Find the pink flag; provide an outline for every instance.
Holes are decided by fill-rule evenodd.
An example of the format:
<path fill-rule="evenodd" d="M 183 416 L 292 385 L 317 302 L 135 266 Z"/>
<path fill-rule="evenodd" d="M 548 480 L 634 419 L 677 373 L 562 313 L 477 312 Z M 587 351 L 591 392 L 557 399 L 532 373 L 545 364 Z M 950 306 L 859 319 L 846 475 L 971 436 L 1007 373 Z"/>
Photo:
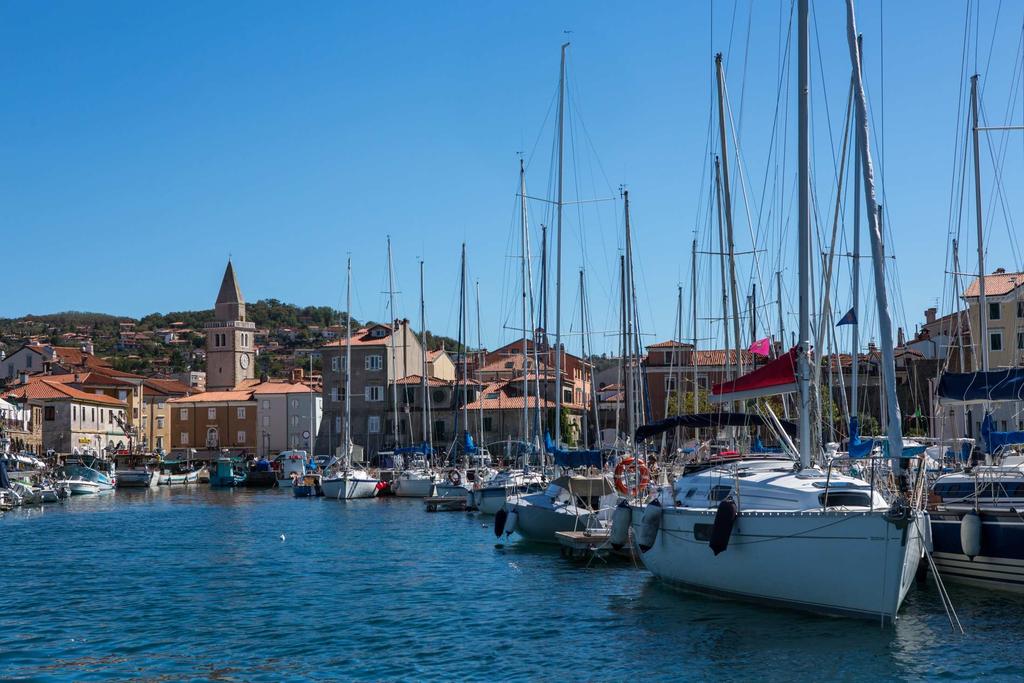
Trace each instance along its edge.
<path fill-rule="evenodd" d="M 749 349 L 750 353 L 754 355 L 767 357 L 771 355 L 771 347 L 769 338 L 764 338 L 753 343 Z"/>

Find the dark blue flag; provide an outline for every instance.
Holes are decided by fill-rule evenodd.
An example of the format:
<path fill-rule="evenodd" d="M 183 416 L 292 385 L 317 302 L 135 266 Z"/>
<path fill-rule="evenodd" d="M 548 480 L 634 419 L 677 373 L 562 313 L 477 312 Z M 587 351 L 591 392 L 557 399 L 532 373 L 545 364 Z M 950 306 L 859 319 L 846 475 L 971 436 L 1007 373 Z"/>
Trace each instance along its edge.
<path fill-rule="evenodd" d="M 856 313 L 854 308 L 851 308 L 836 324 L 836 326 L 848 325 L 857 324 L 857 318 Z"/>

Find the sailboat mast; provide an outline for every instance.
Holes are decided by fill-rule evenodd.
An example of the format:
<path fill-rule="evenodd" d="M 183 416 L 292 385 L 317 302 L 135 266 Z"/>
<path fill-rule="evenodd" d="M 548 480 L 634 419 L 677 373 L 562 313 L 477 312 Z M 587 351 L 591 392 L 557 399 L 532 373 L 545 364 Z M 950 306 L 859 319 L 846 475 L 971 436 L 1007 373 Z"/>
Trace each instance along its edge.
<path fill-rule="evenodd" d="M 396 381 L 398 378 L 397 365 L 396 336 L 398 332 L 396 328 L 399 324 L 394 303 L 394 275 L 390 235 L 387 240 L 389 292 L 389 307 L 392 320 L 392 332 L 390 336 L 390 345 L 391 359 L 389 374 L 395 375 L 391 377 L 392 385 L 392 414 L 393 442 L 395 447 L 399 447 L 398 395 L 398 386 Z"/>
<path fill-rule="evenodd" d="M 978 261 L 978 282 L 979 288 L 978 295 L 979 307 L 981 362 L 981 371 L 986 373 L 989 369 L 989 351 L 988 310 L 986 294 L 985 270 L 985 252 L 983 222 L 981 183 L 978 100 L 977 86 L 978 82 L 978 74 L 971 76 L 971 100 L 975 195 Z"/>
<path fill-rule="evenodd" d="M 469 295 L 466 291 L 466 243 L 462 242 L 462 274 L 460 278 L 459 289 L 459 335 L 462 339 L 462 420 L 463 428 L 468 434 L 469 430 L 469 310 Z"/>
<path fill-rule="evenodd" d="M 625 259 L 624 280 L 626 365 L 627 383 L 629 390 L 627 397 L 627 426 L 630 439 L 634 437 L 636 426 L 636 370 L 634 366 L 633 305 L 632 288 L 633 284 L 632 266 L 631 230 L 628 189 L 623 191 L 625 219 Z"/>
<path fill-rule="evenodd" d="M 881 212 L 876 199 L 873 168 L 871 157 L 867 107 L 860 65 L 854 9 L 852 0 L 847 0 L 848 41 L 852 65 L 854 70 L 855 101 L 861 144 L 862 169 L 872 254 L 874 280 L 879 326 L 879 339 L 882 355 L 882 373 L 888 418 L 887 432 L 890 458 L 898 458 L 902 453 L 902 430 L 900 410 L 897 398 L 893 345 L 892 322 L 889 311 L 885 277 L 885 265 L 883 236 L 880 222 Z M 901 460 L 894 460 L 894 469 L 903 470 Z M 801 0 L 802 5 L 808 0 Z"/>
<path fill-rule="evenodd" d="M 523 358 L 523 384 L 522 389 L 523 403 L 521 433 L 522 441 L 528 441 L 529 419 L 528 396 L 529 396 L 528 349 L 527 335 L 528 331 L 528 309 L 527 286 L 529 268 L 527 251 L 528 238 L 527 210 L 524 161 L 520 157 L 520 204 L 521 224 L 520 237 L 521 259 L 521 281 L 522 295 L 521 308 L 523 336 L 521 351 Z M 535 367 L 534 372 L 539 374 L 539 369 Z"/>
<path fill-rule="evenodd" d="M 595 437 L 595 444 L 599 449 L 601 445 L 600 423 L 593 362 L 590 360 L 586 352 L 583 358 L 584 364 L 584 371 L 589 387 L 587 394 L 590 405 L 593 422 L 593 426 Z M 590 356 L 594 355 L 590 339 L 589 310 L 585 293 L 585 280 L 581 269 L 581 287 L 584 313 L 583 320 L 583 333 Z"/>
<path fill-rule="evenodd" d="M 556 213 L 557 217 L 556 252 L 556 311 L 555 372 L 556 376 L 555 419 L 555 446 L 561 444 L 562 372 L 561 311 L 561 277 L 562 255 L 564 144 L 564 110 L 565 88 L 565 58 L 569 42 L 561 46 L 558 116 L 559 114 L 558 131 L 557 192 Z"/>
<path fill-rule="evenodd" d="M 851 415 L 855 417 L 859 416 L 859 401 L 858 397 L 859 379 L 859 298 L 860 274 L 861 207 L 862 203 L 861 192 L 861 158 L 860 147 L 862 143 L 859 127 L 855 135 L 854 170 L 853 256 L 852 289 L 852 308 L 854 315 L 851 332 Z M 863 66 L 862 38 L 858 36 L 858 52 Z"/>
<path fill-rule="evenodd" d="M 733 329 L 736 354 L 736 376 L 743 373 L 743 360 L 740 352 L 741 348 L 740 321 L 735 261 L 734 235 L 731 205 L 731 192 L 728 157 L 725 111 L 725 81 L 722 54 L 718 53 L 715 58 L 717 82 L 719 127 L 721 154 L 721 179 L 723 194 L 723 209 L 726 231 L 728 255 L 730 293 L 732 301 Z"/>
<path fill-rule="evenodd" d="M 776 271 L 777 307 L 777 311 L 779 326 L 780 354 L 786 347 L 783 307 L 781 271 Z M 784 393 L 780 398 L 782 402 L 784 418 L 789 419 L 788 401 L 787 397 Z"/>
<path fill-rule="evenodd" d="M 421 432 L 423 440 L 428 447 L 433 442 L 429 431 L 429 423 L 428 406 L 429 392 L 427 350 L 425 312 L 424 281 L 424 261 L 420 260 L 420 309 L 421 319 L 420 323 L 421 329 L 420 335 L 421 347 L 421 362 L 422 366 L 421 381 L 422 400 L 421 413 Z"/>
<path fill-rule="evenodd" d="M 349 465 L 351 461 L 351 346 L 352 331 L 351 306 L 352 271 L 351 255 L 349 255 L 347 261 L 346 313 L 346 345 L 344 371 L 345 375 L 345 395 L 344 442 L 345 466 Z"/>
<path fill-rule="evenodd" d="M 476 280 L 475 285 L 476 309 L 477 335 L 478 344 L 476 368 L 476 380 L 479 385 L 480 379 L 480 369 L 483 364 L 484 354 L 482 342 L 482 330 L 480 312 L 480 295 L 479 280 Z M 479 400 L 478 418 L 479 428 L 478 435 L 481 445 L 484 443 L 484 414 L 483 401 Z"/>
<path fill-rule="evenodd" d="M 799 451 L 801 468 L 809 468 L 811 461 L 811 410 L 812 402 L 810 376 L 810 277 L 812 265 L 811 260 L 809 112 L 809 63 L 808 0 L 798 0 L 798 245 L 799 313 L 798 393 L 799 399 Z"/>
<path fill-rule="evenodd" d="M 692 394 L 693 410 L 694 414 L 699 413 L 698 384 L 697 345 L 698 300 L 697 279 L 697 240 L 694 239 L 692 245 L 691 274 L 692 314 L 692 349 L 691 353 L 692 375 Z M 682 406 L 680 406 L 680 414 L 682 411 Z"/>
<path fill-rule="evenodd" d="M 725 352 L 726 377 L 732 376 L 731 365 L 729 321 L 729 301 L 727 283 L 727 273 L 725 255 L 725 242 L 723 222 L 722 197 L 722 186 L 720 168 L 720 158 L 715 156 L 715 185 L 717 216 L 721 286 L 723 337 Z"/>
<path fill-rule="evenodd" d="M 579 275 L 580 307 L 581 337 L 581 358 L 584 364 L 584 371 L 585 371 L 587 359 L 586 339 L 586 318 L 585 301 L 584 278 L 584 270 L 580 268 Z M 589 449 L 589 438 L 588 434 L 589 428 L 589 413 L 584 404 L 583 415 L 583 443 L 584 449 Z"/>

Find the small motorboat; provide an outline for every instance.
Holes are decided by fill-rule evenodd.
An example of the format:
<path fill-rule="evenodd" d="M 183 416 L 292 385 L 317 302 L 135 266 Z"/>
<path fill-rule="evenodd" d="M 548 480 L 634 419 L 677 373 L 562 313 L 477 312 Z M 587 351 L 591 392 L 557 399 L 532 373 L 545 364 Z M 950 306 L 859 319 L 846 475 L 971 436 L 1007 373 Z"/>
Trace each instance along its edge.
<path fill-rule="evenodd" d="M 233 458 L 229 457 L 221 457 L 216 462 L 209 481 L 211 487 L 216 488 L 228 488 L 241 485 L 246 480 L 246 474 L 240 462 Z"/>
<path fill-rule="evenodd" d="M 149 488 L 158 486 L 159 474 L 155 462 L 147 462 L 145 457 L 140 455 L 124 455 L 118 457 L 116 467 L 116 488 Z"/>
<path fill-rule="evenodd" d="M 97 470 L 80 463 L 67 463 L 63 469 L 63 478 L 57 483 L 67 487 L 73 495 L 87 495 L 100 493 L 106 491 L 113 490 L 114 484 L 109 476 Z"/>
<path fill-rule="evenodd" d="M 315 497 L 323 495 L 320 475 L 316 474 L 308 474 L 300 479 L 296 479 L 291 486 L 294 497 Z"/>
<path fill-rule="evenodd" d="M 278 485 L 277 475 L 272 469 L 269 462 L 264 458 L 262 458 L 249 468 L 244 481 L 239 485 L 246 488 L 264 489 L 273 488 Z"/>
<path fill-rule="evenodd" d="M 183 485 L 192 485 L 198 483 L 200 472 L 196 465 L 188 461 L 165 460 L 160 465 L 160 471 L 158 485 L 178 486 Z"/>

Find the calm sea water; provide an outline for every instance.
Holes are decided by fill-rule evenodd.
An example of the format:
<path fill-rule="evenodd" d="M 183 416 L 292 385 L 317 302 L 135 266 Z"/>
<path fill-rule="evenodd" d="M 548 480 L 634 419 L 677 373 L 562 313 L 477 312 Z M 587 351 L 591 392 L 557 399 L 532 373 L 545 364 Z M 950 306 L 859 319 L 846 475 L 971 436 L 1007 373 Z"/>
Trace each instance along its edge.
<path fill-rule="evenodd" d="M 934 589 L 926 586 L 913 591 L 894 629 L 859 621 L 813 617 L 686 594 L 662 586 L 642 570 L 624 564 L 580 566 L 562 559 L 556 550 L 518 545 L 495 550 L 490 518 L 457 513 L 426 514 L 420 501 L 389 499 L 349 502 L 292 498 L 289 492 L 214 491 L 202 488 L 78 497 L 64 504 L 11 512 L 0 518 L 0 578 L 5 602 L 0 609 L 0 678 L 47 680 L 131 678 L 146 680 L 398 680 L 745 680 L 1019 679 L 1024 673 L 1019 643 L 1024 642 L 1024 600 L 957 587 L 951 588 L 968 635 L 952 635 Z"/>

